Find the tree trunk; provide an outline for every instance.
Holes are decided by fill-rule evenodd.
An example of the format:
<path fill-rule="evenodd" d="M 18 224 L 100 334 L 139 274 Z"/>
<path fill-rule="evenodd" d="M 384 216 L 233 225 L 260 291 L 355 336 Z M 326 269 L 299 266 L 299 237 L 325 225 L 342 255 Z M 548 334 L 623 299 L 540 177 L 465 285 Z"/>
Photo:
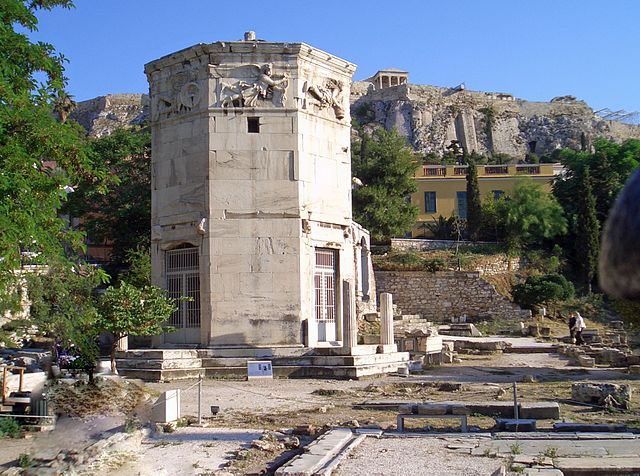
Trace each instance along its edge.
<path fill-rule="evenodd" d="M 110 356 L 111 360 L 111 370 L 112 374 L 116 374 L 116 370 L 115 355 L 117 347 L 118 339 L 114 337 L 114 342 L 112 343 Z"/>

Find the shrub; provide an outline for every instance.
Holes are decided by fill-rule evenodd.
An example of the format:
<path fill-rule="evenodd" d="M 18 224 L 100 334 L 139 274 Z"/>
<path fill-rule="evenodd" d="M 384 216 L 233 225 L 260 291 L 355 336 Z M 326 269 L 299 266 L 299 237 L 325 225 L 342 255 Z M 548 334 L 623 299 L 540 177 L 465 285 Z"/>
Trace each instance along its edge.
<path fill-rule="evenodd" d="M 426 259 L 424 262 L 424 266 L 427 271 L 433 272 L 445 270 L 447 267 L 446 261 L 441 258 L 435 258 L 431 259 Z"/>
<path fill-rule="evenodd" d="M 390 258 L 392 262 L 404 265 L 413 265 L 419 263 L 421 259 L 420 255 L 416 252 L 412 251 L 408 251 L 410 252 L 393 254 Z"/>
<path fill-rule="evenodd" d="M 0 437 L 7 437 L 14 438 L 19 436 L 21 428 L 18 422 L 13 418 L 8 417 L 6 418 L 0 418 Z"/>
<path fill-rule="evenodd" d="M 560 274 L 553 273 L 551 274 L 536 276 L 529 276 L 524 283 L 514 286 L 513 293 L 514 301 L 524 308 L 530 309 L 535 306 L 553 301 L 565 300 L 573 297 L 575 293 L 575 289 L 572 283 Z"/>

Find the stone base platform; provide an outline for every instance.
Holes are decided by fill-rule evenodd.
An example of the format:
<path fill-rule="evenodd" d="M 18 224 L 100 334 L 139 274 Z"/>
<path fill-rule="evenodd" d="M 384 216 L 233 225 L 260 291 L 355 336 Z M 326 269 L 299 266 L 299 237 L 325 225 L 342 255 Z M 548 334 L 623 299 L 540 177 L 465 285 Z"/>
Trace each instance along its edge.
<path fill-rule="evenodd" d="M 409 354 L 405 352 L 397 352 L 392 349 L 372 345 L 355 347 L 348 355 L 339 348 L 290 348 L 270 349 L 242 348 L 200 349 L 147 349 L 123 351 L 116 354 L 116 361 L 119 374 L 131 378 L 137 378 L 147 381 L 163 381 L 204 377 L 228 377 L 245 378 L 247 374 L 247 362 L 253 360 L 271 360 L 274 377 L 355 379 L 395 372 L 401 367 L 408 366 Z"/>

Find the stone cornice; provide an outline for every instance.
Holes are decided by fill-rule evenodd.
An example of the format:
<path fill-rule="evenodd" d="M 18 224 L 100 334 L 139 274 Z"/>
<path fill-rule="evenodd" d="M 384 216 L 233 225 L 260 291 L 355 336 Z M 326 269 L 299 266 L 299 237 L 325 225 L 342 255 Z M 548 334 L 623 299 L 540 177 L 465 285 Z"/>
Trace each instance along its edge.
<path fill-rule="evenodd" d="M 339 74 L 352 76 L 356 69 L 356 65 L 333 55 L 303 43 L 281 43 L 254 41 L 239 41 L 237 42 L 218 42 L 210 44 L 197 44 L 154 60 L 145 65 L 144 70 L 147 75 L 170 66 L 187 61 L 199 60 L 207 63 L 211 62 L 209 56 L 217 56 L 223 58 L 227 55 L 233 55 L 235 60 L 238 54 L 278 55 L 290 55 L 327 67 Z"/>

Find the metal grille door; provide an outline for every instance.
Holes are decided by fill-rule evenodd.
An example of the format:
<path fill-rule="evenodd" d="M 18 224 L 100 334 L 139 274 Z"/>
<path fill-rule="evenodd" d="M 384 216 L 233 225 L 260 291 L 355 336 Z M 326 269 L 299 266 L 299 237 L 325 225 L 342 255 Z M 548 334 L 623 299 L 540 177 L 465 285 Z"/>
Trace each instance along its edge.
<path fill-rule="evenodd" d="M 165 263 L 166 288 L 170 298 L 188 297 L 192 299 L 178 303 L 178 308 L 172 315 L 169 321 L 169 325 L 178 329 L 199 328 L 201 323 L 200 312 L 200 292 L 198 248 L 191 247 L 172 250 L 166 252 Z"/>
<path fill-rule="evenodd" d="M 315 254 L 315 271 L 314 276 L 315 302 L 314 304 L 316 321 L 318 325 L 318 341 L 324 341 L 335 340 L 336 330 L 336 301 L 335 297 L 336 269 L 336 252 L 332 250 L 320 249 L 316 249 Z"/>

